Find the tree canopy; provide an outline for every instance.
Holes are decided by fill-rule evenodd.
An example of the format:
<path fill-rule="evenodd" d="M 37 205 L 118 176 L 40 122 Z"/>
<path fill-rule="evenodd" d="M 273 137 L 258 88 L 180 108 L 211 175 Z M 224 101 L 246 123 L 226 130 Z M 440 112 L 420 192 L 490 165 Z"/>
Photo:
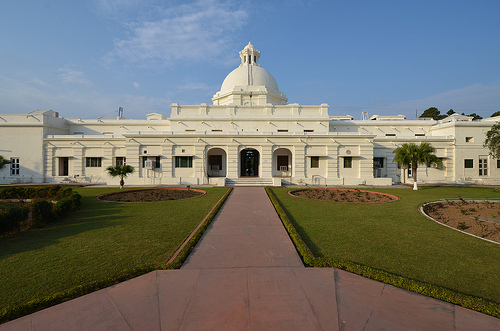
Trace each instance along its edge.
<path fill-rule="evenodd" d="M 439 120 L 444 118 L 448 116 L 446 115 L 442 115 L 438 109 L 439 108 L 433 107 L 431 107 L 427 109 L 418 117 L 423 118 L 432 118 L 435 120 Z"/>
<path fill-rule="evenodd" d="M 434 163 L 438 165 L 438 166 L 442 166 L 442 162 L 435 154 L 436 150 L 430 143 L 423 142 L 419 145 L 412 142 L 410 143 L 405 143 L 400 147 L 397 148 L 392 152 L 396 154 L 394 160 L 399 163 L 404 167 L 411 167 L 414 181 L 414 189 L 417 189 L 416 182 L 417 184 L 417 169 L 420 164 L 425 164 L 428 168 Z"/>
<path fill-rule="evenodd" d="M 461 114 L 467 116 L 473 117 L 473 121 L 474 120 L 482 119 L 483 117 L 479 115 L 478 115 L 475 113 L 473 113 L 466 115 L 463 113 Z"/>
<path fill-rule="evenodd" d="M 123 188 L 124 184 L 124 178 L 125 178 L 130 174 L 134 172 L 134 168 L 132 166 L 124 164 L 124 165 L 109 166 L 106 169 L 109 175 L 113 177 L 119 177 L 120 179 L 120 188 Z"/>
<path fill-rule="evenodd" d="M 10 163 L 10 161 L 6 159 L 1 155 L 0 156 L 0 170 L 2 170 L 6 165 Z"/>
<path fill-rule="evenodd" d="M 490 152 L 490 155 L 496 158 L 500 158 L 500 123 L 496 123 L 498 124 L 493 125 L 490 130 L 486 133 L 486 138 L 484 142 L 483 146 L 488 148 Z"/>
<path fill-rule="evenodd" d="M 493 117 L 500 116 L 500 110 L 495 112 L 489 117 Z"/>

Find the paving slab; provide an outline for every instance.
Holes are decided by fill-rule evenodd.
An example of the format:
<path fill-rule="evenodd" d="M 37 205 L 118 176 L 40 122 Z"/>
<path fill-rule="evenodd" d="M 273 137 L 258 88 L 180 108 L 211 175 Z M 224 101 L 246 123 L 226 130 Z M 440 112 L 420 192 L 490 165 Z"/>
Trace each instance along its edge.
<path fill-rule="evenodd" d="M 216 218 L 181 269 L 156 271 L 1 325 L 0 330 L 232 330 L 465 330 L 500 330 L 500 319 L 417 294 L 340 270 L 331 268 L 317 269 L 304 267 L 263 189 L 242 187 L 235 189 Z"/>

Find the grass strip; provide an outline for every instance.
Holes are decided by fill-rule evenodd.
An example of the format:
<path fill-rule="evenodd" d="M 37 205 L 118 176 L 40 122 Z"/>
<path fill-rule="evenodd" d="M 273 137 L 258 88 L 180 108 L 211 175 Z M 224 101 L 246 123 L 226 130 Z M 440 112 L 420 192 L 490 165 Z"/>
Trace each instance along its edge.
<path fill-rule="evenodd" d="M 457 305 L 499 318 L 500 318 L 500 304 L 492 301 L 451 290 L 447 288 L 416 280 L 375 268 L 349 261 L 333 258 L 315 257 L 293 225 L 289 217 L 281 206 L 270 188 L 266 187 L 266 191 L 273 205 L 297 250 L 304 264 L 309 267 L 329 267 L 341 269 L 355 274 L 391 285 L 440 300 Z"/>
<path fill-rule="evenodd" d="M 87 284 L 77 286 L 67 290 L 58 292 L 42 298 L 32 300 L 26 303 L 0 311 L 0 324 L 35 312 L 64 302 L 119 283 L 145 274 L 157 270 L 178 269 L 186 259 L 209 225 L 215 217 L 232 190 L 230 187 L 223 196 L 219 200 L 198 226 L 191 234 L 181 247 L 167 263 L 153 263 L 147 264 L 123 271 L 116 276 L 107 278 Z"/>

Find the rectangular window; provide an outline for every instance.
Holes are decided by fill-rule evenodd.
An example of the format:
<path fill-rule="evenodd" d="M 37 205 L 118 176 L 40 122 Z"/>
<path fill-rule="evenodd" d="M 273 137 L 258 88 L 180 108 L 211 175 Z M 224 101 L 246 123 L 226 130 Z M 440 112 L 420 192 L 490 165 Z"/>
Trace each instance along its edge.
<path fill-rule="evenodd" d="M 319 156 L 312 156 L 311 159 L 311 163 L 310 167 L 313 168 L 319 168 Z"/>
<path fill-rule="evenodd" d="M 303 132 L 307 133 L 314 132 L 314 130 L 312 129 L 304 129 Z"/>
<path fill-rule="evenodd" d="M 155 163 L 154 167 L 157 168 L 161 168 L 161 156 L 156 156 L 155 159 Z"/>
<path fill-rule="evenodd" d="M 14 176 L 15 176 L 20 174 L 20 159 L 18 158 L 11 158 L 10 161 L 10 174 Z"/>
<path fill-rule="evenodd" d="M 473 163 L 473 159 L 465 159 L 464 162 L 464 168 L 474 168 Z"/>
<path fill-rule="evenodd" d="M 396 136 L 396 134 L 394 133 L 386 133 L 385 136 Z"/>
<path fill-rule="evenodd" d="M 116 157 L 115 160 L 115 165 L 118 166 L 125 165 L 126 163 L 126 158 L 124 157 Z"/>
<path fill-rule="evenodd" d="M 277 132 L 288 132 L 288 129 L 278 129 Z"/>
<path fill-rule="evenodd" d="M 86 167 L 101 167 L 102 165 L 102 158 L 100 157 L 87 157 L 86 160 Z"/>
<path fill-rule="evenodd" d="M 470 143 L 474 142 L 474 138 L 472 137 L 466 137 L 465 140 L 466 143 Z"/>
<path fill-rule="evenodd" d="M 191 156 L 176 156 L 175 159 L 175 167 L 178 168 L 192 168 L 192 163 L 193 157 Z"/>
<path fill-rule="evenodd" d="M 425 133 L 416 133 L 415 136 L 425 136 Z"/>
<path fill-rule="evenodd" d="M 486 158 L 480 158 L 479 161 L 479 176 L 487 176 L 488 174 L 488 163 Z"/>
<path fill-rule="evenodd" d="M 497 168 L 500 168 L 500 159 L 497 159 Z"/>
<path fill-rule="evenodd" d="M 344 157 L 344 168 L 352 168 L 352 157 Z"/>

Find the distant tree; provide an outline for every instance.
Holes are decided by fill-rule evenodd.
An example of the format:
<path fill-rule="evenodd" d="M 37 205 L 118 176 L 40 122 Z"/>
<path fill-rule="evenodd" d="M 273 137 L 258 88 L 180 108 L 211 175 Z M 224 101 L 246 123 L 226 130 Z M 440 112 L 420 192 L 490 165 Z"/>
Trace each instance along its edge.
<path fill-rule="evenodd" d="M 469 114 L 467 115 L 464 113 L 461 114 L 465 116 L 473 117 L 473 120 L 482 119 L 482 117 L 481 116 L 476 114 L 476 113 Z"/>
<path fill-rule="evenodd" d="M 1 170 L 8 164 L 10 164 L 10 160 L 5 159 L 4 157 L 0 155 L 0 170 Z"/>
<path fill-rule="evenodd" d="M 435 107 L 430 107 L 423 112 L 421 116 L 418 117 L 423 118 L 433 118 L 434 120 L 438 120 L 442 119 L 446 117 L 446 115 L 441 115 L 439 110 Z"/>
<path fill-rule="evenodd" d="M 452 116 L 450 115 L 457 113 L 452 109 L 450 109 L 447 113 L 448 116 Z"/>
<path fill-rule="evenodd" d="M 417 171 L 419 164 L 425 164 L 428 168 L 432 163 L 436 163 L 438 166 L 442 166 L 442 162 L 435 154 L 436 149 L 432 145 L 428 143 L 424 142 L 419 145 L 414 144 L 416 143 L 410 142 L 412 143 L 405 143 L 400 147 L 396 148 L 393 152 L 395 155 L 394 161 L 398 162 L 404 166 L 411 167 L 414 181 L 414 185 L 413 189 L 416 190 L 418 189 L 417 184 Z"/>
<path fill-rule="evenodd" d="M 124 178 L 125 178 L 130 174 L 134 172 L 134 168 L 132 166 L 124 164 L 124 165 L 109 166 L 106 169 L 109 175 L 113 177 L 119 177 L 120 179 L 120 189 L 122 189 L 124 185 Z"/>
<path fill-rule="evenodd" d="M 488 148 L 490 152 L 490 155 L 497 159 L 500 158 L 500 123 L 496 123 L 498 124 L 493 125 L 490 130 L 486 133 L 486 138 L 483 144 L 483 146 Z"/>
<path fill-rule="evenodd" d="M 493 117 L 500 116 L 500 111 L 497 111 L 493 113 L 490 117 Z"/>

